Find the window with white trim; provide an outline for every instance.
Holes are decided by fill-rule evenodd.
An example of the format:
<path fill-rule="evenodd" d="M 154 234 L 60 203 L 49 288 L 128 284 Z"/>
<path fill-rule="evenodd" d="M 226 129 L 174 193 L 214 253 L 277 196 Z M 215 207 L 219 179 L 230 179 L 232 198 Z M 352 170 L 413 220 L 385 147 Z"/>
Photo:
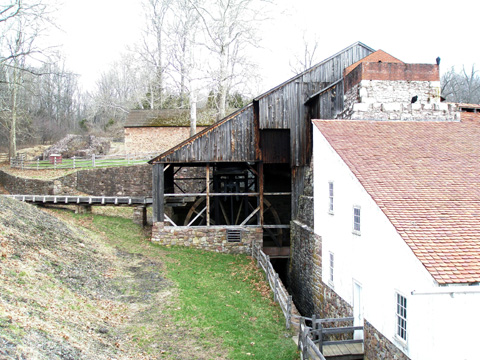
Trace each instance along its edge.
<path fill-rule="evenodd" d="M 329 192 L 329 203 L 328 212 L 331 214 L 333 214 L 334 208 L 334 186 L 333 182 L 329 182 L 328 184 Z"/>
<path fill-rule="evenodd" d="M 397 325 L 396 334 L 399 338 L 405 341 L 407 340 L 407 299 L 403 296 L 397 292 L 396 297 L 397 306 L 396 313 Z"/>
<path fill-rule="evenodd" d="M 354 206 L 353 209 L 353 232 L 358 235 L 360 234 L 361 226 L 361 211 L 360 206 Z"/>
<path fill-rule="evenodd" d="M 332 286 L 334 282 L 334 254 L 331 252 L 329 252 L 329 267 L 330 269 L 329 282 Z"/>

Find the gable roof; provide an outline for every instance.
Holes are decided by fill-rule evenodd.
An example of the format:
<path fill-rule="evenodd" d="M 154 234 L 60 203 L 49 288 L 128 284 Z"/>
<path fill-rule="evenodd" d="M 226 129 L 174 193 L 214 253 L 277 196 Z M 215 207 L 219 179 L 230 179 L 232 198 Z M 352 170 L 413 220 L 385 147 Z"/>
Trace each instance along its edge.
<path fill-rule="evenodd" d="M 403 63 L 402 61 L 385 52 L 382 50 L 378 50 L 356 62 L 345 69 L 344 73 L 344 77 L 345 77 L 354 69 L 361 63 L 368 62 L 374 62 L 397 63 Z"/>
<path fill-rule="evenodd" d="M 472 283 L 480 282 L 480 122 L 451 122 L 355 121 L 325 121 L 315 120 L 314 124 L 347 165 L 373 199 L 389 219 L 400 235 L 439 284 Z"/>

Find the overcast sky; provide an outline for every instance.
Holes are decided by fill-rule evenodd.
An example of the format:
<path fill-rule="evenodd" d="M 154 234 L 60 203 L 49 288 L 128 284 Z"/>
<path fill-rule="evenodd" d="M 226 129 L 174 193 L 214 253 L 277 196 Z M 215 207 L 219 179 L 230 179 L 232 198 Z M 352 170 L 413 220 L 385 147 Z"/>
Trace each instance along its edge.
<path fill-rule="evenodd" d="M 475 23 L 480 9 L 480 2 L 460 0 L 454 2 L 422 0 L 404 0 L 400 2 L 391 2 L 383 0 L 344 1 L 302 0 L 273 0 L 276 5 L 268 15 L 272 20 L 265 21 L 259 33 L 263 46 L 256 53 L 265 78 L 264 91 L 288 79 L 293 75 L 289 66 L 289 62 L 302 45 L 302 33 L 318 37 L 320 45 L 317 60 L 321 61 L 359 40 L 376 50 L 381 49 L 405 62 L 412 63 L 434 63 L 437 56 L 441 57 L 441 73 L 456 65 L 459 69 L 463 64 L 470 69 L 475 62 L 480 70 L 480 49 L 477 43 L 478 28 Z M 141 39 L 140 29 L 143 19 L 141 13 L 141 0 L 65 0 L 58 21 L 64 32 L 61 40 L 70 70 L 79 73 L 82 77 L 81 82 L 87 90 L 92 88 L 101 71 L 105 71 L 112 62 L 119 58 L 119 54 L 125 50 L 125 46 Z"/>

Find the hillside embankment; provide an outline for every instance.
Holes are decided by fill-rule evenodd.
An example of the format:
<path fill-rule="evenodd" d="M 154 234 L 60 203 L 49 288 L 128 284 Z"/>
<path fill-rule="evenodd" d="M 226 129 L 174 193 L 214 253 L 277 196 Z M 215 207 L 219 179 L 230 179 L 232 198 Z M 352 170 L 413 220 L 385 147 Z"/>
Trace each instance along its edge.
<path fill-rule="evenodd" d="M 212 350 L 203 349 L 191 332 L 176 325 L 170 316 L 161 310 L 171 306 L 176 291 L 174 285 L 163 277 L 162 264 L 159 260 L 107 244 L 101 234 L 77 227 L 61 219 L 33 206 L 0 196 L 0 359 L 154 359 L 158 358 L 181 359 L 208 359 Z M 144 345 L 134 336 L 141 328 L 148 339 L 148 329 L 155 329 L 156 338 Z M 179 338 L 189 338 L 180 348 L 177 344 Z"/>

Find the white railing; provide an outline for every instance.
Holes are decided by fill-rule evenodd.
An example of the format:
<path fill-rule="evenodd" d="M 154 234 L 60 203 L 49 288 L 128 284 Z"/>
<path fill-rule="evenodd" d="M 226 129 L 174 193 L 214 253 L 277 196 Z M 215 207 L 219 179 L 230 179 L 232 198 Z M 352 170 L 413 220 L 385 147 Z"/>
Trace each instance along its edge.
<path fill-rule="evenodd" d="M 92 156 L 86 157 L 81 157 L 63 158 L 56 156 L 52 156 L 49 160 L 30 159 L 26 159 L 24 155 L 20 155 L 14 158 L 10 158 L 10 166 L 13 168 L 18 168 L 24 170 L 44 170 L 69 169 L 88 168 L 105 167 L 126 166 L 144 164 L 159 153 L 142 153 L 140 154 L 108 155 L 98 155 L 92 154 Z"/>

